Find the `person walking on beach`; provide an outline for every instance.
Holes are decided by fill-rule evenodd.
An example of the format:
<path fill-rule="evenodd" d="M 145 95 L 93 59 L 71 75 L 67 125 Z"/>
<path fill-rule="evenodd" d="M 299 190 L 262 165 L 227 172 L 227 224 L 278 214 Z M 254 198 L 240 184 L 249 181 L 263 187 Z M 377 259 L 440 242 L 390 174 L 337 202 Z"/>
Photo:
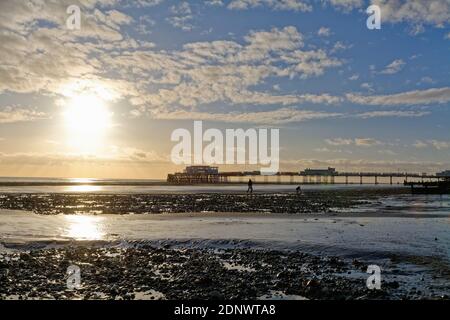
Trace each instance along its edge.
<path fill-rule="evenodd" d="M 248 193 L 252 194 L 253 192 L 253 183 L 251 179 L 249 179 L 248 184 L 248 188 L 247 193 Z"/>

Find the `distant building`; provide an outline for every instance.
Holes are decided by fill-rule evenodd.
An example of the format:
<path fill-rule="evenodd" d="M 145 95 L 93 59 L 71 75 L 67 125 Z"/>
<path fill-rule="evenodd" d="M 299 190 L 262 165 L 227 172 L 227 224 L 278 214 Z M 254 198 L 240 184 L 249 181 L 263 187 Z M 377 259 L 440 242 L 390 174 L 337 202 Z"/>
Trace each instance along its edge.
<path fill-rule="evenodd" d="M 186 174 L 191 175 L 201 174 L 208 175 L 218 175 L 219 173 L 219 169 L 218 167 L 204 166 L 188 166 L 184 171 Z"/>
<path fill-rule="evenodd" d="M 445 170 L 445 171 L 437 173 L 436 172 L 436 176 L 441 177 L 450 177 L 450 170 Z"/>
<path fill-rule="evenodd" d="M 335 168 L 328 167 L 327 169 L 309 169 L 311 168 L 305 169 L 306 170 L 300 172 L 300 175 L 319 176 L 333 176 L 337 174 L 337 172 Z"/>

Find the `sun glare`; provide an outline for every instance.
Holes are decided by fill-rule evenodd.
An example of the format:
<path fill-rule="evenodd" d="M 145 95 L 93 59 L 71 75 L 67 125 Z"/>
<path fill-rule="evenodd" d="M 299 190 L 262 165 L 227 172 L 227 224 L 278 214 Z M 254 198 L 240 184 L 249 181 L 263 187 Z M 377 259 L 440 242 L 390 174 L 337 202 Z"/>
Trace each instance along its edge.
<path fill-rule="evenodd" d="M 73 98 L 65 107 L 64 116 L 69 137 L 69 143 L 72 147 L 76 147 L 78 151 L 84 150 L 87 151 L 93 151 L 102 141 L 107 130 L 111 124 L 111 112 L 109 111 L 105 101 L 94 95 L 83 95 Z"/>
<path fill-rule="evenodd" d="M 103 222 L 104 219 L 101 217 L 87 216 L 82 216 L 70 215 L 64 217 L 66 222 L 66 230 L 65 235 L 70 238 L 73 238 L 77 240 L 99 240 L 103 238 L 105 234 L 102 230 Z"/>

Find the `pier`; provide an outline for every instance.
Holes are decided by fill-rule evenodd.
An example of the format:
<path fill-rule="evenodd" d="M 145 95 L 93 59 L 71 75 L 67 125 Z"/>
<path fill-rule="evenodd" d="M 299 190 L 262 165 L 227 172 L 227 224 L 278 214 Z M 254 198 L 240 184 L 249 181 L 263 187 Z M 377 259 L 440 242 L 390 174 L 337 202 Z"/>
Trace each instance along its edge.
<path fill-rule="evenodd" d="M 411 182 L 418 183 L 435 183 L 449 178 L 440 174 L 415 173 L 401 172 L 338 172 L 335 168 L 319 169 L 307 169 L 303 171 L 295 172 L 282 171 L 270 176 L 261 174 L 260 171 L 247 171 L 219 172 L 218 167 L 208 167 L 213 169 L 207 170 L 208 166 L 192 166 L 185 169 L 184 172 L 167 175 L 167 182 L 173 184 L 234 183 L 246 183 L 242 178 L 262 177 L 263 181 L 257 183 L 278 184 L 338 184 L 337 177 L 344 181 L 338 183 L 340 184 L 372 184 L 376 185 L 381 184 L 380 179 L 388 180 L 388 184 L 393 185 L 395 178 L 402 179 L 402 183 L 407 183 Z M 237 182 L 231 180 L 238 178 Z M 356 182 L 350 182 L 352 178 Z"/>

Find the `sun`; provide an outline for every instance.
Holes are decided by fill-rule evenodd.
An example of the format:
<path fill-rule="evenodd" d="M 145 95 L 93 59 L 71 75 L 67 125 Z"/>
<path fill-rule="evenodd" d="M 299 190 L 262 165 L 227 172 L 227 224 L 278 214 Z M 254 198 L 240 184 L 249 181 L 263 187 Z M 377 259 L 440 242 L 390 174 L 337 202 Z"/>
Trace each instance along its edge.
<path fill-rule="evenodd" d="M 107 131 L 110 127 L 112 114 L 109 110 L 104 100 L 95 95 L 80 95 L 71 99 L 64 107 L 64 118 L 69 140 L 69 146 L 78 148 L 78 151 L 91 151 L 100 145 Z"/>

